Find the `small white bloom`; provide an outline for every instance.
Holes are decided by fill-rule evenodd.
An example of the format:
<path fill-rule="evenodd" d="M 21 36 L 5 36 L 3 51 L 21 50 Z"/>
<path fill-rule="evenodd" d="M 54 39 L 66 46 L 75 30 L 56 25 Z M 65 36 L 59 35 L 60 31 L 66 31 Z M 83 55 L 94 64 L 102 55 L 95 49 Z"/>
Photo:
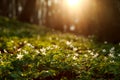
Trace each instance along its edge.
<path fill-rule="evenodd" d="M 44 55 L 46 55 L 46 53 L 44 52 L 41 53 Z"/>
<path fill-rule="evenodd" d="M 28 42 L 26 40 L 22 43 L 26 44 Z"/>
<path fill-rule="evenodd" d="M 119 45 L 120 47 L 120 42 Z"/>
<path fill-rule="evenodd" d="M 12 56 L 13 56 L 13 54 L 9 54 Z"/>
<path fill-rule="evenodd" d="M 75 56 L 74 55 L 73 60 L 76 60 L 78 58 Z"/>
<path fill-rule="evenodd" d="M 6 49 L 2 50 L 5 52 L 3 53 L 8 53 Z"/>
<path fill-rule="evenodd" d="M 21 45 L 22 45 L 22 42 L 18 43 Z"/>
<path fill-rule="evenodd" d="M 15 41 L 11 40 L 12 43 L 15 43 L 13 42 Z"/>
<path fill-rule="evenodd" d="M 107 60 L 109 58 L 105 57 L 104 56 L 104 60 Z"/>
<path fill-rule="evenodd" d="M 17 47 L 15 46 L 12 48 L 17 49 Z"/>
<path fill-rule="evenodd" d="M 21 54 L 17 54 L 17 59 L 22 59 L 23 57 L 23 55 Z"/>
<path fill-rule="evenodd" d="M 39 50 L 35 50 L 35 51 L 38 55 L 40 53 Z"/>
<path fill-rule="evenodd" d="M 99 54 L 97 53 L 92 57 L 94 58 L 98 57 Z"/>
<path fill-rule="evenodd" d="M 31 46 L 31 44 L 29 43 L 25 44 L 28 46 Z"/>
<path fill-rule="evenodd" d="M 116 47 L 113 47 L 110 49 L 110 53 L 114 53 L 115 51 L 114 52 L 115 48 Z"/>
<path fill-rule="evenodd" d="M 21 48 L 17 49 L 18 52 L 22 51 L 21 50 Z"/>
<path fill-rule="evenodd" d="M 67 57 L 70 57 L 70 54 L 68 54 Z"/>
<path fill-rule="evenodd" d="M 77 48 L 73 48 L 73 51 L 77 51 L 78 49 Z"/>
<path fill-rule="evenodd" d="M 76 66 L 77 64 L 78 63 L 73 63 L 73 66 Z"/>
<path fill-rule="evenodd" d="M 117 55 L 120 57 L 120 54 Z"/>
<path fill-rule="evenodd" d="M 26 45 L 32 48 L 34 48 L 34 46 L 32 44 L 28 43 Z"/>
<path fill-rule="evenodd" d="M 50 71 L 45 71 L 47 73 Z"/>
<path fill-rule="evenodd" d="M 47 49 L 43 48 L 39 50 L 42 52 L 46 52 L 46 50 Z"/>
<path fill-rule="evenodd" d="M 114 53 L 114 51 L 112 50 L 108 51 L 111 53 Z"/>
<path fill-rule="evenodd" d="M 67 41 L 66 43 L 67 45 L 71 45 L 71 42 Z"/>
<path fill-rule="evenodd" d="M 52 48 L 49 46 L 45 48 L 48 50 L 50 50 Z"/>
<path fill-rule="evenodd" d="M 105 41 L 104 44 L 107 44 L 109 42 Z"/>
<path fill-rule="evenodd" d="M 57 45 L 53 45 L 54 48 L 58 48 L 58 46 Z"/>
<path fill-rule="evenodd" d="M 111 50 L 115 50 L 115 47 L 112 47 Z"/>
<path fill-rule="evenodd" d="M 114 63 L 116 61 L 113 60 L 111 61 L 110 62 L 110 63 Z"/>
<path fill-rule="evenodd" d="M 74 47 L 72 44 L 68 46 L 71 48 L 75 48 Z"/>
<path fill-rule="evenodd" d="M 22 49 L 23 53 L 28 54 L 28 51 L 24 50 L 23 51 Z"/>
<path fill-rule="evenodd" d="M 104 49 L 101 51 L 105 53 L 106 51 L 106 49 Z"/>
<path fill-rule="evenodd" d="M 76 57 L 80 55 L 77 53 L 74 54 Z"/>
<path fill-rule="evenodd" d="M 93 56 L 95 54 L 92 52 L 89 54 Z"/>
<path fill-rule="evenodd" d="M 88 49 L 88 53 L 91 53 L 93 51 L 89 50 Z"/>
<path fill-rule="evenodd" d="M 83 56 L 88 57 L 88 55 L 86 54 Z"/>
<path fill-rule="evenodd" d="M 114 55 L 110 53 L 109 56 L 113 58 L 116 57 Z"/>

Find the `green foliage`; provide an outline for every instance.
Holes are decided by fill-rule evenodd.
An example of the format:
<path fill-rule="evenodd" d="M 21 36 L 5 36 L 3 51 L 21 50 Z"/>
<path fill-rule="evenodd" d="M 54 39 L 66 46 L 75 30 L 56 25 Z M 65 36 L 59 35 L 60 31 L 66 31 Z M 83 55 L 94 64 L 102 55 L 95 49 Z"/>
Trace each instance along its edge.
<path fill-rule="evenodd" d="M 85 38 L 80 36 L 76 36 L 71 34 L 64 34 L 57 32 L 50 32 L 50 30 L 45 28 L 32 25 L 28 24 L 21 23 L 13 20 L 14 21 L 7 19 L 4 18 L 0 19 L 0 71 L 0 80 L 119 80 L 120 78 L 120 45 L 118 44 L 114 45 L 106 42 L 102 43 L 97 43 L 93 38 L 89 37 L 90 38 Z"/>

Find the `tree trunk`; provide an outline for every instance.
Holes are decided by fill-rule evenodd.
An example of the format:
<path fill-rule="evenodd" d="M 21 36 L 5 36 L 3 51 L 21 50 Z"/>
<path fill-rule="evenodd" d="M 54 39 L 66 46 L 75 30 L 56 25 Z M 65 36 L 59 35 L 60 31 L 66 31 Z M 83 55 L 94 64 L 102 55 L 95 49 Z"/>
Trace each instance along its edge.
<path fill-rule="evenodd" d="M 23 22 L 27 22 L 32 23 L 32 17 L 34 14 L 36 7 L 36 1 L 38 0 L 26 0 L 25 6 L 23 8 L 23 12 L 22 10 L 21 14 L 18 19 Z"/>

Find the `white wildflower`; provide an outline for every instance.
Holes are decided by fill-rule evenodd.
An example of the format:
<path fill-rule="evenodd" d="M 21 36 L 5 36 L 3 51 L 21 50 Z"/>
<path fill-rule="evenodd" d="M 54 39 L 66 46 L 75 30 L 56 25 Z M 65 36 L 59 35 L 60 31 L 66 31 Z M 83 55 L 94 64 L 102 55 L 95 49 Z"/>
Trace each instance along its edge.
<path fill-rule="evenodd" d="M 80 55 L 77 53 L 73 54 L 77 57 Z"/>
<path fill-rule="evenodd" d="M 23 55 L 21 54 L 17 54 L 17 59 L 22 59 L 23 57 Z"/>
<path fill-rule="evenodd" d="M 12 48 L 17 49 L 17 47 L 15 46 Z"/>
<path fill-rule="evenodd" d="M 99 54 L 97 53 L 92 57 L 94 58 L 98 57 Z"/>
<path fill-rule="evenodd" d="M 13 42 L 15 41 L 11 40 L 12 43 L 15 43 Z"/>
<path fill-rule="evenodd" d="M 40 53 L 39 50 L 35 50 L 36 54 L 39 54 Z"/>
<path fill-rule="evenodd" d="M 113 60 L 111 61 L 110 62 L 110 63 L 114 63 L 116 61 Z"/>
<path fill-rule="evenodd" d="M 44 52 L 41 53 L 44 55 L 46 55 L 46 53 Z"/>
<path fill-rule="evenodd" d="M 9 54 L 12 56 L 13 56 L 13 54 Z"/>
<path fill-rule="evenodd" d="M 47 73 L 50 71 L 45 71 Z"/>
<path fill-rule="evenodd" d="M 28 43 L 26 45 L 32 48 L 34 48 L 34 46 L 32 44 Z"/>
<path fill-rule="evenodd" d="M 110 53 L 114 53 L 115 47 L 113 47 L 110 49 Z"/>
<path fill-rule="evenodd" d="M 8 53 L 6 49 L 2 50 L 5 52 L 3 53 Z"/>
<path fill-rule="evenodd" d="M 78 63 L 73 63 L 73 66 L 76 66 L 77 64 Z"/>
<path fill-rule="evenodd" d="M 108 51 L 111 53 L 114 53 L 114 51 L 112 50 Z"/>
<path fill-rule="evenodd" d="M 109 58 L 105 57 L 104 56 L 104 60 L 107 60 Z"/>
<path fill-rule="evenodd" d="M 49 46 L 45 48 L 48 50 L 50 50 L 52 48 Z"/>
<path fill-rule="evenodd" d="M 28 54 L 28 51 L 24 50 L 23 51 L 22 49 L 23 53 Z"/>
<path fill-rule="evenodd" d="M 73 51 L 77 51 L 78 49 L 77 48 L 73 48 Z"/>
<path fill-rule="evenodd" d="M 88 53 L 91 53 L 93 51 L 89 50 L 88 49 Z"/>
<path fill-rule="evenodd" d="M 117 55 L 120 57 L 120 54 Z"/>
<path fill-rule="evenodd" d="M 95 54 L 92 52 L 89 54 L 93 56 Z"/>
<path fill-rule="evenodd" d="M 86 54 L 83 56 L 88 57 L 88 55 Z"/>
<path fill-rule="evenodd" d="M 119 45 L 120 47 L 120 42 Z"/>
<path fill-rule="evenodd" d="M 74 47 L 72 44 L 68 46 L 71 48 L 75 48 Z"/>
<path fill-rule="evenodd" d="M 18 52 L 22 51 L 21 50 L 21 48 L 17 49 Z"/>
<path fill-rule="evenodd" d="M 111 50 L 115 50 L 115 47 L 112 47 Z"/>
<path fill-rule="evenodd" d="M 112 55 L 110 52 L 109 56 L 113 58 L 115 57 L 113 53 Z"/>
<path fill-rule="evenodd" d="M 72 42 L 68 41 L 67 40 L 66 45 L 70 46 L 68 45 L 71 45 L 71 43 Z"/>
<path fill-rule="evenodd" d="M 68 54 L 67 57 L 70 57 L 70 54 Z"/>
<path fill-rule="evenodd" d="M 47 49 L 43 48 L 39 50 L 42 52 L 46 52 L 46 50 Z"/>
<path fill-rule="evenodd" d="M 26 44 L 28 42 L 26 40 L 22 43 Z"/>
<path fill-rule="evenodd" d="M 54 48 L 58 48 L 58 46 L 57 45 L 53 45 Z"/>
<path fill-rule="evenodd" d="M 104 44 L 107 44 L 109 42 L 105 41 L 104 40 Z"/>
<path fill-rule="evenodd" d="M 76 60 L 78 58 L 75 56 L 73 56 L 73 60 Z"/>
<path fill-rule="evenodd" d="M 106 49 L 104 49 L 101 51 L 105 53 L 106 51 Z"/>
<path fill-rule="evenodd" d="M 18 43 L 21 45 L 22 45 L 22 42 Z"/>

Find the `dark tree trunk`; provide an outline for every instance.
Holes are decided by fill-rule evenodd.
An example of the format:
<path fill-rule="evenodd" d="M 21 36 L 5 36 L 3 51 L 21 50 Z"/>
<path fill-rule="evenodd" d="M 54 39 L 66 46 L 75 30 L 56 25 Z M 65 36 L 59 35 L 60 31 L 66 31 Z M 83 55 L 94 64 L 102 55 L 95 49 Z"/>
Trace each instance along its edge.
<path fill-rule="evenodd" d="M 48 0 L 45 0 L 46 6 L 46 11 L 45 15 L 46 13 L 45 20 L 45 26 L 49 26 L 49 11 Z"/>
<path fill-rule="evenodd" d="M 23 7 L 23 11 L 21 13 L 19 17 L 19 20 L 23 22 L 27 22 L 32 23 L 33 22 L 32 19 L 33 16 L 36 8 L 36 1 L 38 0 L 26 0 L 25 6 Z"/>
<path fill-rule="evenodd" d="M 9 15 L 9 7 L 10 1 L 6 0 L 1 0 L 0 5 L 0 14 L 1 16 L 5 16 L 8 17 Z"/>

